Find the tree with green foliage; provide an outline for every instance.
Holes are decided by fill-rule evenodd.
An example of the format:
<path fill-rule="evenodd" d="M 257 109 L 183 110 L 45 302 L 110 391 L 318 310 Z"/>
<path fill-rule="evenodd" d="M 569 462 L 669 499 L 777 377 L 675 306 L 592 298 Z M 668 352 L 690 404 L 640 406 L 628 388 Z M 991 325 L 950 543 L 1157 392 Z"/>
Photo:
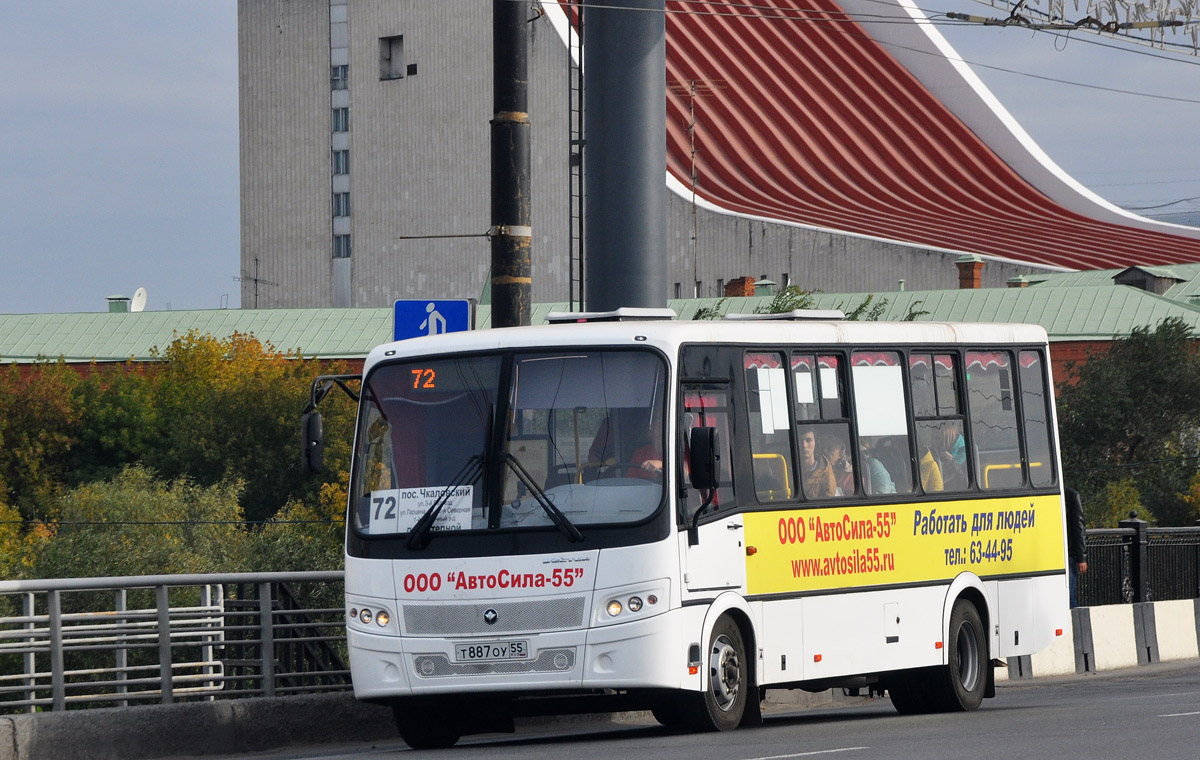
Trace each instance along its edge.
<path fill-rule="evenodd" d="M 231 479 L 245 482 L 240 501 L 250 522 L 266 520 L 290 500 L 314 501 L 326 479 L 305 474 L 300 467 L 300 413 L 308 399 L 311 378 L 329 368 L 265 345 L 250 335 L 235 334 L 222 340 L 192 332 L 178 337 L 156 354 L 157 363 L 93 369 L 78 386 L 73 397 L 81 419 L 77 445 L 72 449 L 62 481 L 69 487 L 112 476 L 126 466 L 141 463 L 167 480 L 185 477 L 204 487 Z M 354 410 L 350 399 L 330 397 L 322 407 L 330 437 L 325 457 L 333 478 L 348 470 Z M 345 370 L 340 364 L 332 366 L 334 372 Z"/>
<path fill-rule="evenodd" d="M 66 474 L 66 456 L 78 440 L 83 412 L 73 399 L 73 392 L 80 382 L 79 375 L 61 360 L 55 361 L 40 360 L 23 369 L 14 363 L 0 370 L 0 501 L 17 508 L 26 520 L 36 516 L 38 502 L 47 497 Z"/>
<path fill-rule="evenodd" d="M 755 314 L 773 314 L 788 313 L 795 310 L 803 310 L 812 309 L 815 304 L 814 294 L 809 291 L 805 291 L 794 285 L 789 285 L 777 293 L 768 304 L 759 307 L 755 310 Z"/>
<path fill-rule="evenodd" d="M 240 539 L 221 543 L 251 542 L 255 550 L 229 551 L 227 569 L 302 569 L 330 565 L 335 552 L 340 559 L 341 530 L 332 524 L 344 509 L 355 409 L 352 399 L 335 393 L 321 403 L 327 435 L 326 474 L 315 476 L 301 471 L 300 413 L 308 402 L 312 378 L 320 374 L 347 372 L 343 363 L 313 363 L 240 334 L 222 340 L 191 333 L 177 337 L 148 364 L 92 365 L 83 373 L 61 361 L 0 368 L 0 519 L 0 541 L 8 577 L 136 571 L 135 567 L 162 567 L 154 572 L 187 571 L 187 563 L 156 561 L 171 555 L 174 533 L 153 530 L 152 525 L 183 521 L 198 529 L 197 518 L 180 516 L 175 494 L 185 492 L 237 508 L 236 515 L 227 511 L 223 522 L 240 525 Z M 85 504 L 89 510 L 115 514 L 107 505 L 114 490 L 127 492 L 130 514 L 116 521 L 125 527 L 142 526 L 134 535 L 105 519 L 64 518 Z M 127 567 L 108 567 L 90 562 L 106 539 L 123 556 L 126 542 L 134 548 Z M 85 533 L 102 543 L 89 549 Z M 330 505 L 330 494 L 341 494 L 341 504 Z M 70 560 L 82 546 L 85 560 Z M 248 530 L 274 518 L 262 531 Z"/>
<path fill-rule="evenodd" d="M 29 544 L 24 577 L 51 578 L 179 573 L 231 572 L 244 569 L 248 564 L 249 537 L 238 499 L 241 482 L 227 481 L 203 488 L 184 477 L 169 482 L 155 478 L 151 472 L 139 465 L 127 468 L 111 480 L 88 483 L 66 491 L 55 498 L 44 526 L 43 539 Z"/>
<path fill-rule="evenodd" d="M 322 487 L 316 503 L 289 502 L 271 519 L 251 533 L 252 551 L 247 571 L 263 571 L 333 570 L 342 567 L 347 491 L 341 484 L 329 483 Z"/>
<path fill-rule="evenodd" d="M 291 498 L 315 497 L 320 483 L 301 471 L 299 415 L 307 398 L 313 367 L 294 355 L 278 351 L 250 336 L 237 334 L 222 340 L 190 333 L 172 342 L 162 354 L 164 364 L 155 372 L 155 431 L 142 455 L 144 463 L 168 479 L 185 476 L 202 485 L 212 485 L 229 478 L 240 478 L 246 484 L 242 499 L 248 521 L 259 521 L 269 518 Z M 326 454 L 336 461 L 339 450 Z"/>
<path fill-rule="evenodd" d="M 1168 526 L 1193 523 L 1199 513 L 1183 497 L 1198 469 L 1198 442 L 1200 438 L 1200 355 L 1186 322 L 1171 317 L 1152 329 L 1142 326 L 1112 343 L 1106 352 L 1091 354 L 1083 365 L 1069 367 L 1069 378 L 1059 387 L 1058 410 L 1065 480 L 1083 494 L 1086 505 L 1090 500 L 1103 499 L 1110 484 L 1132 480 L 1144 513 L 1139 516 Z"/>
<path fill-rule="evenodd" d="M 69 486 L 77 486 L 91 481 L 111 478 L 127 466 L 143 460 L 143 453 L 152 446 L 157 427 L 157 409 L 153 369 L 145 364 L 129 363 L 100 367 L 94 363 L 75 390 L 74 400 L 82 415 L 78 442 L 72 448 L 64 481 Z"/>

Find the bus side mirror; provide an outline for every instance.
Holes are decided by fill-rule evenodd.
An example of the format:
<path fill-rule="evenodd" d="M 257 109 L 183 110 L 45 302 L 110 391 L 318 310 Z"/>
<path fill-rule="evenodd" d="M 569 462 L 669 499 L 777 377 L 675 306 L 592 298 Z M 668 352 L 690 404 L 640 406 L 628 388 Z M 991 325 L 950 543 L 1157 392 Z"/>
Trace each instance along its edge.
<path fill-rule="evenodd" d="M 718 450 L 717 429 L 712 427 L 695 427 L 690 430 L 689 439 L 689 456 L 688 461 L 690 482 L 693 488 L 702 491 L 714 490 L 719 486 L 717 470 Z"/>
<path fill-rule="evenodd" d="M 324 437 L 322 415 L 318 412 L 314 411 L 306 413 L 302 416 L 302 436 L 303 440 L 302 465 L 305 472 L 311 474 L 323 472 Z"/>

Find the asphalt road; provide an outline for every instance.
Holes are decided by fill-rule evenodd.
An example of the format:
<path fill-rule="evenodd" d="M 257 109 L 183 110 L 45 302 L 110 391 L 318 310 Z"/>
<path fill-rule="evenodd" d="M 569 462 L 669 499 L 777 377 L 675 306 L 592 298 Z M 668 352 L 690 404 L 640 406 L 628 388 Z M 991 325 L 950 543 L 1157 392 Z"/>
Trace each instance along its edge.
<path fill-rule="evenodd" d="M 520 728 L 517 734 L 466 737 L 454 749 L 424 752 L 411 751 L 399 739 L 367 745 L 318 746 L 229 757 L 225 760 L 339 760 L 434 756 L 450 758 L 535 760 L 570 756 L 574 760 L 603 760 L 645 758 L 657 760 L 777 760 L 813 757 L 913 760 L 933 758 L 980 758 L 984 760 L 1141 758 L 1193 760 L 1200 756 L 1200 668 L 1194 663 L 1144 667 L 1137 670 L 998 685 L 998 695 L 973 714 L 900 716 L 886 699 L 863 700 L 846 706 L 768 712 L 763 727 L 720 734 L 677 734 L 650 722 L 556 725 Z"/>

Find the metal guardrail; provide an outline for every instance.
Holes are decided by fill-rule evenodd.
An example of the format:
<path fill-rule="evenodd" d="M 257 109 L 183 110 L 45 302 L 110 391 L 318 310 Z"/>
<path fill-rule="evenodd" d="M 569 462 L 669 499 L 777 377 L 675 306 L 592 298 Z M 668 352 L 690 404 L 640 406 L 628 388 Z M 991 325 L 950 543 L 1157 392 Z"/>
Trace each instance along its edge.
<path fill-rule="evenodd" d="M 289 573 L 174 575 L 0 582 L 0 714 L 88 706 L 124 706 L 134 703 L 235 698 L 350 689 L 350 675 L 346 664 L 342 572 Z"/>
<path fill-rule="evenodd" d="M 1088 606 L 1195 598 L 1200 597 L 1200 527 L 1151 528 L 1145 521 L 1133 519 L 1122 521 L 1118 529 L 1093 529 L 1087 531 L 1088 570 L 1078 578 L 1077 596 L 1081 605 Z"/>

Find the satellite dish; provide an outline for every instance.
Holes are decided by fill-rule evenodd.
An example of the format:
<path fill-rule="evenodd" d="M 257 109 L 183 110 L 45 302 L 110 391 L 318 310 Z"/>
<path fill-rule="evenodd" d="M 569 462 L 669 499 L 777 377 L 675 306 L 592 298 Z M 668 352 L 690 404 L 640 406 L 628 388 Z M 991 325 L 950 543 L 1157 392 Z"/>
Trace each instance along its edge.
<path fill-rule="evenodd" d="M 145 309 L 147 298 L 147 290 L 143 287 L 139 287 L 136 291 L 132 299 L 130 306 L 130 312 L 134 313 L 141 312 Z"/>

